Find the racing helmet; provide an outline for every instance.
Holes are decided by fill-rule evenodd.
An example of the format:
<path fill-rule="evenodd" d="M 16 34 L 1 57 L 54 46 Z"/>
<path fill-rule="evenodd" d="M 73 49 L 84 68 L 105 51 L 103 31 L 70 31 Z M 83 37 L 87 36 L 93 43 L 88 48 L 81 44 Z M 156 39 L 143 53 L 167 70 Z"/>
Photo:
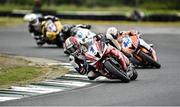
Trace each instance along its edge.
<path fill-rule="evenodd" d="M 118 30 L 114 27 L 110 27 L 109 29 L 108 27 L 106 34 L 109 35 L 109 34 L 115 39 L 116 39 L 118 34 Z"/>
<path fill-rule="evenodd" d="M 29 14 L 28 14 L 24 16 L 24 20 L 29 22 L 30 24 L 34 26 L 38 26 L 40 24 L 39 19 L 37 15 L 33 13 Z"/>
<path fill-rule="evenodd" d="M 91 39 L 89 37 L 91 33 L 90 30 L 82 28 L 75 27 L 71 29 L 71 36 L 73 36 L 77 38 L 78 42 L 82 45 L 84 45 L 91 41 Z"/>
<path fill-rule="evenodd" d="M 79 42 L 78 41 L 76 37 L 72 36 L 68 38 L 65 40 L 65 48 L 68 53 L 72 55 L 77 55 L 81 54 L 82 51 L 81 51 Z"/>

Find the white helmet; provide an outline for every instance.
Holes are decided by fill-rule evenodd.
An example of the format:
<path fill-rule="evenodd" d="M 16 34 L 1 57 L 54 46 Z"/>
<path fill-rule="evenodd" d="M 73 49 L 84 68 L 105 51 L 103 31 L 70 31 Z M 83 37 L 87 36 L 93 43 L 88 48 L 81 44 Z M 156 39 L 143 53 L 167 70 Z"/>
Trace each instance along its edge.
<path fill-rule="evenodd" d="M 112 35 L 112 36 L 114 39 L 118 37 L 117 36 L 118 31 L 115 27 L 111 27 L 107 29 L 106 35 L 110 35 L 108 34 Z"/>
<path fill-rule="evenodd" d="M 39 20 L 37 15 L 32 13 L 31 14 L 27 14 L 24 16 L 24 20 L 30 22 L 30 24 L 32 24 L 34 26 L 38 26 L 39 24 Z"/>
<path fill-rule="evenodd" d="M 76 28 L 72 28 L 72 32 L 71 33 L 73 37 L 74 35 L 81 44 L 86 44 L 87 43 L 89 38 L 88 37 L 89 35 L 88 34 L 92 33 L 88 30 L 83 28 L 74 27 Z"/>

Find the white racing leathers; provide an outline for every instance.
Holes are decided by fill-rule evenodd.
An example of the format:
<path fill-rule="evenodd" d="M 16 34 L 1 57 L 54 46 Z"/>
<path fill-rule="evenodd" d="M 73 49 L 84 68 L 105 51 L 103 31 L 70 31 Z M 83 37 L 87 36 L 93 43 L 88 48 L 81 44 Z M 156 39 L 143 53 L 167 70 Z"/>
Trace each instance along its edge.
<path fill-rule="evenodd" d="M 87 46 L 91 44 L 93 39 L 93 38 L 97 35 L 88 29 L 81 28 L 77 28 L 78 30 L 75 36 L 75 38 L 76 36 L 78 40 L 82 46 L 81 45 L 82 51 L 83 51 L 87 49 L 89 47 Z M 81 62 L 83 62 L 81 57 L 82 57 L 81 53 L 80 55 L 75 57 L 71 55 L 69 56 L 70 62 L 77 71 L 81 74 L 82 70 L 84 66 L 82 65 L 85 65 Z M 100 74 L 95 74 L 97 73 L 92 70 L 88 69 L 90 71 L 87 71 L 87 69 L 85 74 L 87 74 L 88 78 L 92 80 L 98 77 L 99 75 Z"/>
<path fill-rule="evenodd" d="M 75 36 L 75 38 L 76 36 L 78 40 L 81 44 L 85 44 L 92 41 L 93 37 L 94 37 L 97 35 L 88 29 L 81 28 L 77 28 L 78 30 Z"/>

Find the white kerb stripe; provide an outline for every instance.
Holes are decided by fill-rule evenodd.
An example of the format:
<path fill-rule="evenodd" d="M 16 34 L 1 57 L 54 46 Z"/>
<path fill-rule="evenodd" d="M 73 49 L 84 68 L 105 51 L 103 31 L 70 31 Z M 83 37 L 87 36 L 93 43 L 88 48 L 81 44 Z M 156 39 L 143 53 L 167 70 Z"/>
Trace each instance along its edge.
<path fill-rule="evenodd" d="M 20 99 L 22 97 L 0 97 L 0 102 L 9 100 Z"/>
<path fill-rule="evenodd" d="M 73 66 L 69 63 L 60 63 L 61 65 L 68 66 Z"/>
<path fill-rule="evenodd" d="M 90 84 L 92 84 L 88 82 L 84 82 L 70 81 L 48 81 L 44 83 L 52 83 L 53 85 L 53 83 L 61 85 L 74 86 L 80 87 L 85 86 Z"/>
<path fill-rule="evenodd" d="M 58 62 L 60 63 L 53 62 L 52 63 L 48 63 L 48 65 L 56 65 L 69 66 L 73 66 L 69 63 L 64 63 Z"/>
<path fill-rule="evenodd" d="M 87 78 L 87 76 L 85 75 L 80 75 L 68 74 L 63 75 L 69 77 L 74 77 L 83 78 Z"/>
<path fill-rule="evenodd" d="M 54 92 L 63 91 L 65 89 L 56 88 L 45 86 L 31 85 L 27 85 L 29 86 L 27 87 L 40 89 L 47 90 Z"/>
<path fill-rule="evenodd" d="M 24 87 L 12 86 L 11 88 L 13 89 L 11 90 L 20 91 L 32 92 L 39 93 L 49 93 L 54 92 L 54 90 L 50 90 L 42 88 L 28 87 Z"/>

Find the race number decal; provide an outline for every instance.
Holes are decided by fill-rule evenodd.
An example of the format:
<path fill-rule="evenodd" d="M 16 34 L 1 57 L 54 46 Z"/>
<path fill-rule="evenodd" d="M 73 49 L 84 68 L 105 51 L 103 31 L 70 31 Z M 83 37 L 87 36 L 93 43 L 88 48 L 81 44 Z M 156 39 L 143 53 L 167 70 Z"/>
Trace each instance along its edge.
<path fill-rule="evenodd" d="M 82 32 L 77 32 L 76 36 L 80 39 L 82 39 L 83 35 Z"/>
<path fill-rule="evenodd" d="M 123 39 L 123 43 L 121 44 L 123 44 L 123 48 L 125 48 L 130 47 L 132 42 L 131 43 L 131 38 L 129 36 L 125 36 Z"/>
<path fill-rule="evenodd" d="M 55 32 L 56 31 L 56 27 L 52 21 L 48 21 L 47 24 L 47 30 L 53 32 Z"/>
<path fill-rule="evenodd" d="M 93 47 L 92 45 L 89 49 L 89 53 L 92 55 L 96 55 L 96 52 L 94 48 Z"/>

